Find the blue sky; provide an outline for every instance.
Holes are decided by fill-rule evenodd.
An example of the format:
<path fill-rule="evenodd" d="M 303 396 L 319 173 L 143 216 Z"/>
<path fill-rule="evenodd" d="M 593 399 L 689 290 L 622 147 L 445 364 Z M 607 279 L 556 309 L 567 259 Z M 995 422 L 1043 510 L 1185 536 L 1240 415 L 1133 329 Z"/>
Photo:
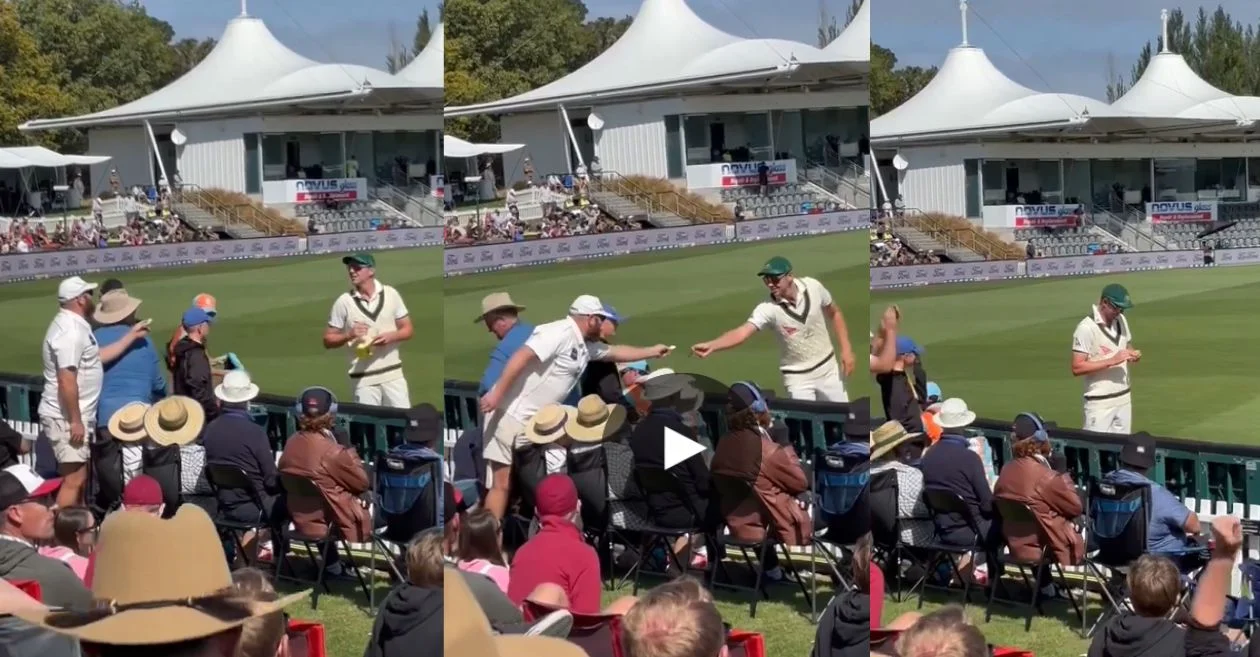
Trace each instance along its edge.
<path fill-rule="evenodd" d="M 338 9 L 336 4 L 309 3 L 296 0 L 248 0 L 249 14 L 262 18 L 281 41 L 302 55 L 320 61 L 338 61 L 382 68 L 388 51 L 391 29 L 399 40 L 410 41 L 414 34 L 414 24 L 421 10 L 428 7 L 431 16 L 436 20 L 438 0 L 361 0 L 343 5 L 346 10 Z M 814 44 L 818 22 L 819 0 L 797 0 L 770 5 L 761 0 L 687 0 L 693 10 L 720 29 L 743 36 L 786 38 Z M 173 25 L 179 37 L 218 37 L 229 20 L 240 13 L 240 0 L 141 0 L 149 12 Z M 636 13 L 641 0 L 585 0 L 592 15 L 619 17 Z M 848 6 L 847 0 L 822 0 L 842 22 Z"/>
<path fill-rule="evenodd" d="M 1053 2 L 1033 2 L 1029 0 L 972 0 L 968 39 L 973 46 L 981 47 L 998 68 L 1014 80 L 1036 89 L 1076 93 L 1104 99 L 1109 58 L 1126 79 L 1144 42 L 1159 38 L 1161 8 L 1174 9 L 1180 6 L 1166 0 L 1057 0 Z M 875 42 L 895 52 L 901 63 L 924 66 L 939 65 L 948 49 L 959 44 L 961 38 L 960 15 L 957 0 L 878 0 L 872 8 L 872 37 Z M 1237 20 L 1254 21 L 1260 14 L 1253 0 L 1221 0 L 1204 6 L 1210 14 L 1219 4 Z M 1200 4 L 1184 4 L 1179 7 L 1189 16 L 1197 15 Z"/>

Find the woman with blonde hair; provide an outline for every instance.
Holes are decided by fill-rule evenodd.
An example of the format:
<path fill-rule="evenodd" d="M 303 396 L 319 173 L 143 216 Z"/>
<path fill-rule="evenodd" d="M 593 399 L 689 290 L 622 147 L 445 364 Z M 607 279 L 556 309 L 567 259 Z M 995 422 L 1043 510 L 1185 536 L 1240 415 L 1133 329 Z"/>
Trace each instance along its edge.
<path fill-rule="evenodd" d="M 407 545 L 405 553 L 405 574 L 407 581 L 392 591 L 380 607 L 364 657 L 407 657 L 425 653 L 426 647 L 441 645 L 443 633 L 443 585 L 445 562 L 443 551 L 444 534 L 441 528 L 431 528 L 420 533 Z"/>

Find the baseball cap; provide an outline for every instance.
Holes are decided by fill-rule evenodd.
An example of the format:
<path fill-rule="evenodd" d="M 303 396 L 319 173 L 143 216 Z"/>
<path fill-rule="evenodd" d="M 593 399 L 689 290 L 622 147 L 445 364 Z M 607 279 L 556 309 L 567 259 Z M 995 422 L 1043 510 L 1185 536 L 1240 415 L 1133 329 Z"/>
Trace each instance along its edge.
<path fill-rule="evenodd" d="M 870 397 L 862 397 L 851 402 L 849 406 L 849 413 L 842 426 L 843 436 L 850 441 L 865 441 L 869 440 L 871 420 L 870 415 Z"/>
<path fill-rule="evenodd" d="M 647 374 L 650 370 L 650 366 L 646 360 L 639 360 L 621 364 L 620 369 L 623 371 L 628 370 L 632 370 Z"/>
<path fill-rule="evenodd" d="M 911 353 L 917 356 L 921 356 L 924 350 L 912 339 L 906 336 L 898 336 L 896 343 L 896 355 L 899 357 Z"/>
<path fill-rule="evenodd" d="M 775 256 L 766 262 L 758 272 L 758 276 L 780 276 L 788 274 L 792 272 L 792 266 L 790 262 L 787 258 L 780 256 Z"/>
<path fill-rule="evenodd" d="M 150 476 L 141 474 L 133 478 L 124 488 L 122 502 L 126 506 L 154 506 L 163 504 L 164 500 L 161 488 L 157 480 Z"/>
<path fill-rule="evenodd" d="M 63 280 L 59 285 L 58 290 L 58 298 L 59 302 L 67 302 L 75 299 L 83 295 L 95 291 L 98 286 L 94 283 L 90 283 L 78 276 L 74 276 Z"/>
<path fill-rule="evenodd" d="M 569 309 L 569 315 L 575 315 L 598 316 L 612 319 L 613 318 L 599 298 L 592 295 L 581 295 L 574 300 Z"/>
<path fill-rule="evenodd" d="M 368 253 L 357 253 L 342 258 L 342 264 L 349 266 L 354 266 L 374 268 L 376 267 L 375 257 Z"/>
<path fill-rule="evenodd" d="M 1154 466 L 1156 445 L 1154 437 L 1146 432 L 1139 432 L 1130 437 L 1120 452 L 1119 459 L 1123 464 L 1142 469 L 1149 469 Z"/>
<path fill-rule="evenodd" d="M 182 326 L 186 329 L 205 323 L 213 323 L 214 317 L 204 309 L 196 307 L 192 307 L 185 311 L 182 316 L 181 321 Z"/>
<path fill-rule="evenodd" d="M 603 305 L 603 309 L 607 318 L 615 323 L 619 324 L 624 321 L 624 317 L 618 314 L 614 307 L 605 303 Z"/>
<path fill-rule="evenodd" d="M 404 432 L 404 442 L 414 444 L 436 444 L 441 434 L 442 426 L 442 418 L 437 409 L 432 404 L 422 403 L 408 410 L 406 416 L 408 424 Z"/>
<path fill-rule="evenodd" d="M 303 391 L 299 398 L 299 402 L 303 413 L 309 416 L 316 417 L 329 413 L 332 406 L 336 401 L 332 394 L 328 390 L 317 387 L 312 387 Z"/>
<path fill-rule="evenodd" d="M 930 381 L 927 383 L 926 390 L 927 396 L 929 401 L 943 401 L 944 397 L 940 386 L 935 382 Z"/>
<path fill-rule="evenodd" d="M 1104 287 L 1101 297 L 1120 310 L 1126 310 L 1132 308 L 1133 304 L 1128 291 L 1123 285 L 1113 283 Z"/>
<path fill-rule="evenodd" d="M 578 505 L 578 494 L 574 483 L 571 478 L 563 474 L 552 474 L 542 479 L 535 491 L 535 504 L 539 517 L 554 516 L 563 516 L 574 512 Z"/>
<path fill-rule="evenodd" d="M 61 478 L 44 479 L 32 470 L 28 465 L 18 463 L 0 470 L 0 510 L 4 510 L 26 501 L 50 495 L 59 489 L 62 482 Z"/>
<path fill-rule="evenodd" d="M 192 306 L 204 310 L 213 317 L 217 315 L 217 301 L 214 296 L 207 293 L 200 293 L 193 299 Z"/>

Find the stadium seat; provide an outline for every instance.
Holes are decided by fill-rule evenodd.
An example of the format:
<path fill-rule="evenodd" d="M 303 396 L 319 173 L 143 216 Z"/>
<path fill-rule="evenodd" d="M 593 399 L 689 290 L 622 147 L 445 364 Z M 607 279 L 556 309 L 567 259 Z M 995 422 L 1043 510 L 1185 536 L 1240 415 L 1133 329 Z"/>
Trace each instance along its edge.
<path fill-rule="evenodd" d="M 1042 547 L 1039 559 L 1031 562 L 1017 560 L 1009 553 L 1002 558 L 1002 564 L 1016 566 L 1024 584 L 1030 588 L 1030 599 L 1026 605 L 1025 626 L 1025 632 L 1030 631 L 1034 613 L 1044 614 L 1041 603 L 1041 588 L 1039 584 L 1039 571 L 1046 568 L 1058 571 L 1057 586 L 1065 592 L 1070 591 L 1062 565 L 1055 559 L 1050 540 L 1032 510 L 1025 503 L 1003 498 L 993 497 L 994 523 L 1004 529 L 1014 523 L 1024 527 L 1036 527 Z M 991 583 L 985 615 L 986 624 L 991 620 L 992 606 L 999 588 L 1006 590 L 1004 580 L 996 576 L 996 571 L 990 567 Z M 1078 617 L 1083 621 L 1084 617 L 1075 597 L 1069 593 L 1068 597 Z M 1004 533 L 1003 542 L 1007 542 Z"/>

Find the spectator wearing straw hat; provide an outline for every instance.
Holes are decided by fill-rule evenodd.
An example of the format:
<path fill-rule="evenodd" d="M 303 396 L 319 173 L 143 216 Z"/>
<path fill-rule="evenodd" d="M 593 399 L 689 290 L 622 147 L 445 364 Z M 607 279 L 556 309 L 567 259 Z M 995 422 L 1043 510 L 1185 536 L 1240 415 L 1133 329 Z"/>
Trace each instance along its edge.
<path fill-rule="evenodd" d="M 185 449 L 197 442 L 204 429 L 206 420 L 202 404 L 188 397 L 174 395 L 153 404 L 146 413 L 144 423 L 145 431 L 155 445 L 146 462 L 145 472 L 159 482 L 168 512 L 173 512 L 179 505 L 186 480 L 191 479 L 195 481 L 203 478 L 204 452 L 200 452 L 199 459 L 195 461 L 187 457 Z"/>
<path fill-rule="evenodd" d="M 498 341 L 491 353 L 489 362 L 480 380 L 478 394 L 483 395 L 491 389 L 501 376 L 504 367 L 513 354 L 523 345 L 533 332 L 535 326 L 520 318 L 520 313 L 527 308 L 514 302 L 509 293 L 503 292 L 495 292 L 483 298 L 481 308 L 482 312 L 474 319 L 474 323 L 484 323 L 487 329 Z"/>
<path fill-rule="evenodd" d="M 98 409 L 97 442 L 106 442 L 114 438 L 109 429 L 109 422 L 118 410 L 131 403 L 151 404 L 167 396 L 167 383 L 159 367 L 159 356 L 150 336 L 146 335 L 131 343 L 115 361 L 106 365 Z M 129 295 L 125 289 L 115 289 L 102 294 L 101 299 L 92 316 L 97 324 L 94 334 L 100 347 L 106 347 L 124 339 L 138 322 L 137 312 L 143 301 Z"/>
<path fill-rule="evenodd" d="M 901 531 L 900 540 L 911 547 L 929 544 L 933 537 L 934 529 L 930 514 L 922 498 L 924 483 L 924 473 L 915 465 L 922 458 L 926 440 L 923 434 L 907 432 L 901 424 L 895 421 L 887 421 L 869 435 L 871 464 L 870 471 L 872 476 L 891 470 L 895 472 L 898 495 L 896 511 Z"/>
<path fill-rule="evenodd" d="M 202 308 L 194 307 L 185 310 L 181 318 L 181 324 L 186 333 L 174 347 L 174 367 L 171 373 L 173 394 L 191 398 L 201 405 L 204 417 L 208 420 L 214 419 L 219 414 L 219 406 L 214 394 L 213 374 L 206 345 L 210 330 L 215 318 Z"/>
<path fill-rule="evenodd" d="M 124 487 L 143 470 L 143 460 L 145 449 L 152 445 L 144 426 L 144 421 L 151 404 L 145 402 L 134 401 L 119 408 L 107 419 L 105 428 L 98 431 L 98 439 L 93 448 L 93 475 L 96 485 L 92 505 L 100 511 L 113 510 L 121 501 Z"/>

